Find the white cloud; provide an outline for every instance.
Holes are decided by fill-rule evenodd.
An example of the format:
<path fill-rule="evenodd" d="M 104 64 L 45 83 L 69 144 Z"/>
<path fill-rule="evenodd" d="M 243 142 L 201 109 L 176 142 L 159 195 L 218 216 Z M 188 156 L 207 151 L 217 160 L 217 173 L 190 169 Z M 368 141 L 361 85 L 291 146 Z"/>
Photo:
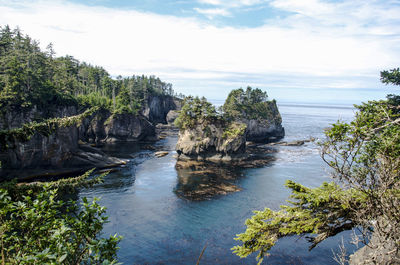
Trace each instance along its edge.
<path fill-rule="evenodd" d="M 233 10 L 237 10 L 244 7 L 249 7 L 265 2 L 265 0 L 198 0 L 198 3 L 205 5 L 210 5 L 214 7 L 215 8 L 194 8 L 194 10 L 200 14 L 204 15 L 210 19 L 212 19 L 217 16 L 230 16 Z"/>
<path fill-rule="evenodd" d="M 379 84 L 378 76 L 380 70 L 397 67 L 400 60 L 399 46 L 399 25 L 394 22 L 399 19 L 400 7 L 388 9 L 383 5 L 365 2 L 335 4 L 314 0 L 275 0 L 270 4 L 277 8 L 295 13 L 283 19 L 268 20 L 264 26 L 253 28 L 218 27 L 193 19 L 159 15 L 131 10 L 127 11 L 100 7 L 92 7 L 60 1 L 30 1 L 11 4 L 5 1 L 0 1 L 0 25 L 9 24 L 14 27 L 18 26 L 33 38 L 40 40 L 44 47 L 51 41 L 58 55 L 70 54 L 81 60 L 103 66 L 113 75 L 154 74 L 174 84 L 177 90 L 187 93 L 198 93 L 223 98 L 229 90 L 250 83 L 266 88 L 271 87 L 283 92 L 275 97 L 284 97 L 286 92 L 282 86 L 304 88 L 308 85 L 314 87 L 372 87 Z M 210 2 L 224 2 L 221 0 L 203 0 Z M 257 76 L 257 80 L 249 81 L 253 76 Z M 242 3 L 249 3 L 252 1 L 238 1 Z"/>
<path fill-rule="evenodd" d="M 220 5 L 223 3 L 219 0 L 199 0 L 198 2 L 203 4 L 216 5 Z"/>
<path fill-rule="evenodd" d="M 218 6 L 222 6 L 228 8 L 236 7 L 247 6 L 255 5 L 266 1 L 264 0 L 198 0 L 199 3 L 204 4 Z"/>
<path fill-rule="evenodd" d="M 210 8 L 206 9 L 200 8 L 194 8 L 194 10 L 201 14 L 205 15 L 210 18 L 212 18 L 216 16 L 230 16 L 231 14 L 227 9 L 221 8 Z"/>

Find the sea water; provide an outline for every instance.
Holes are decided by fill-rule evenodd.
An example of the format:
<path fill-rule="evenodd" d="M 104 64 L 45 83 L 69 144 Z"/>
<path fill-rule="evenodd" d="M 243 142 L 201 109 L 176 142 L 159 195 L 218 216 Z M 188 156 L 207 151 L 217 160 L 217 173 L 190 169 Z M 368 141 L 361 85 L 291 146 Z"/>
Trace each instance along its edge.
<path fill-rule="evenodd" d="M 266 207 L 276 210 L 285 203 L 291 193 L 284 187 L 285 180 L 292 180 L 310 187 L 315 187 L 326 181 L 330 181 L 328 168 L 321 159 L 318 146 L 314 142 L 309 142 L 302 146 L 282 146 L 274 147 L 271 153 L 271 163 L 261 168 L 245 169 L 220 168 L 201 171 L 193 175 L 183 173 L 175 168 L 174 148 L 178 137 L 172 136 L 154 143 L 108 145 L 103 149 L 110 154 L 122 158 L 128 158 L 130 162 L 124 167 L 106 176 L 104 183 L 89 189 L 80 190 L 79 197 L 101 197 L 100 204 L 106 206 L 109 222 L 104 226 L 103 236 L 118 233 L 124 237 L 119 246 L 118 259 L 125 264 L 196 264 L 201 252 L 205 248 L 200 264 L 255 264 L 255 254 L 243 260 L 232 253 L 231 248 L 239 243 L 233 239 L 237 234 L 245 231 L 245 220 L 251 217 L 254 210 L 261 210 Z M 304 140 L 309 138 L 323 139 L 325 129 L 339 120 L 349 121 L 353 118 L 355 110 L 350 106 L 333 105 L 297 104 L 279 104 L 286 133 L 284 141 Z M 331 253 L 340 251 L 338 247 L 343 238 L 348 250 L 354 251 L 354 247 L 348 244 L 351 232 L 344 232 L 323 242 L 311 251 L 307 250 L 310 245 L 305 238 L 295 236 L 282 239 L 270 250 L 271 256 L 265 259 L 265 264 L 336 264 Z M 188 192 L 194 192 L 205 185 L 216 185 L 222 181 L 238 187 L 240 191 L 222 195 L 191 198 L 184 195 Z M 156 158 L 153 153 L 158 150 L 170 151 L 166 157 Z"/>

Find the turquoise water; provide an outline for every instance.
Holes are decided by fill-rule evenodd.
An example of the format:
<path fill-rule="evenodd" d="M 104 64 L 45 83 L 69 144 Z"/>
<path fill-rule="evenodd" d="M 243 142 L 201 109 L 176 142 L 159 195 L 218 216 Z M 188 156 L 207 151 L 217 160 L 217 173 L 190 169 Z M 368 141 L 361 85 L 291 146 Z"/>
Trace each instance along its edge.
<path fill-rule="evenodd" d="M 191 175 L 175 169 L 174 147 L 177 141 L 176 137 L 169 137 L 156 143 L 108 145 L 104 150 L 113 155 L 130 159 L 130 163 L 124 168 L 107 176 L 104 183 L 93 188 L 82 190 L 78 196 L 101 197 L 100 203 L 108 208 L 109 221 L 104 230 L 105 235 L 117 233 L 125 238 L 120 242 L 119 260 L 125 264 L 195 264 L 204 246 L 207 245 L 200 264 L 255 264 L 255 255 L 243 260 L 232 254 L 230 248 L 236 244 L 235 235 L 245 230 L 244 221 L 252 215 L 252 211 L 266 207 L 276 209 L 288 199 L 289 193 L 284 186 L 284 182 L 289 179 L 300 182 L 304 185 L 314 187 L 329 179 L 327 169 L 320 158 L 318 147 L 312 143 L 299 147 L 276 147 L 271 150 L 272 159 L 270 164 L 262 168 L 251 169 L 229 168 L 210 168 L 202 174 Z M 287 104 L 279 106 L 287 136 L 283 139 L 288 141 L 306 139 L 310 137 L 322 138 L 324 129 L 339 119 L 349 121 L 355 113 L 351 107 L 338 106 L 294 105 Z M 338 251 L 337 247 L 343 236 L 346 241 L 349 237 L 349 232 L 345 232 L 327 241 L 308 252 L 308 244 L 305 239 L 296 237 L 281 239 L 271 251 L 271 256 L 265 261 L 269 264 L 336 264 L 332 257 L 332 251 Z M 242 190 L 225 195 L 209 196 L 195 200 L 183 194 L 189 191 L 195 191 L 206 184 L 212 187 L 223 183 L 233 185 Z M 166 157 L 155 158 L 154 153 L 157 149 L 171 151 Z"/>

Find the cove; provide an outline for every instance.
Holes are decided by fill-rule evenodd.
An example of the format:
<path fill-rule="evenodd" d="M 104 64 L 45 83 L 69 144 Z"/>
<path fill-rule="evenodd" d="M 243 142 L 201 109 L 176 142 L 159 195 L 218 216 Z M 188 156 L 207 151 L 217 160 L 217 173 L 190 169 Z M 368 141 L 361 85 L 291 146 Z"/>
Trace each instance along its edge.
<path fill-rule="evenodd" d="M 329 181 L 327 168 L 319 157 L 319 150 L 315 143 L 307 143 L 302 146 L 283 146 L 271 147 L 271 163 L 261 168 L 247 169 L 226 167 L 212 168 L 192 174 L 189 169 L 184 172 L 175 169 L 174 147 L 178 138 L 171 136 L 154 143 L 123 143 L 104 146 L 103 151 L 120 158 L 128 158 L 129 162 L 125 167 L 108 175 L 103 184 L 80 191 L 79 197 L 101 197 L 100 204 L 106 206 L 109 222 L 103 231 L 105 235 L 117 233 L 125 237 L 119 245 L 118 259 L 125 264 L 195 264 L 204 246 L 208 245 L 199 264 L 255 264 L 255 255 L 242 259 L 231 253 L 230 248 L 237 244 L 233 237 L 245 230 L 244 221 L 251 216 L 253 210 L 260 210 L 266 207 L 276 209 L 288 199 L 289 193 L 284 186 L 285 180 L 289 179 L 310 187 L 317 187 L 324 181 Z M 281 104 L 279 107 L 286 132 L 285 141 L 306 139 L 312 137 L 323 140 L 323 130 L 339 119 L 346 121 L 351 120 L 354 114 L 351 106 L 321 106 L 305 104 Z M 272 249 L 270 258 L 265 259 L 265 264 L 336 264 L 332 257 L 332 250 L 337 252 L 342 236 L 346 243 L 350 237 L 350 232 L 345 232 L 323 242 L 310 252 L 305 238 L 292 237 L 283 239 Z M 239 191 L 214 196 L 208 192 L 198 192 L 206 188 L 211 189 L 223 184 L 238 187 Z M 169 155 L 159 158 L 155 157 L 154 153 L 159 150 L 169 151 Z M 345 243 L 349 250 L 354 250 L 350 244 Z"/>

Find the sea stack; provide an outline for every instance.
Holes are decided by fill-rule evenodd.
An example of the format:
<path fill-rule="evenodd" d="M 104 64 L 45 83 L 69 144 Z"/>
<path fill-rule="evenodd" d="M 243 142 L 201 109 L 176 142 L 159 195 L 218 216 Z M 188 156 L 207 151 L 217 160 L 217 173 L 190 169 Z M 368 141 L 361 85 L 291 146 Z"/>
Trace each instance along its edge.
<path fill-rule="evenodd" d="M 178 155 L 178 159 L 185 160 L 194 160 L 218 162 L 219 161 L 229 161 L 242 158 L 245 153 L 245 146 L 246 140 L 245 135 L 246 129 L 246 125 L 242 123 L 232 122 L 225 119 L 221 114 L 216 111 L 215 107 L 204 98 L 200 99 L 197 97 L 187 97 L 184 102 L 184 105 L 175 123 L 180 129 L 179 134 L 179 138 L 176 147 Z"/>
<path fill-rule="evenodd" d="M 268 100 L 267 93 L 257 88 L 253 90 L 251 87 L 247 87 L 245 91 L 242 88 L 231 91 L 222 108 L 223 111 L 227 119 L 246 124 L 247 127 L 246 132 L 246 140 L 249 141 L 261 143 L 267 143 L 277 141 L 285 136 L 285 132 L 282 126 L 282 119 L 275 100 Z"/>
<path fill-rule="evenodd" d="M 238 161 L 247 159 L 246 146 L 246 141 L 259 142 L 263 143 L 276 141 L 284 137 L 284 129 L 281 124 L 282 120 L 276 104 L 275 99 L 271 101 L 267 100 L 267 94 L 259 89 L 253 89 L 248 86 L 246 90 L 238 89 L 232 91 L 219 112 L 213 105 L 204 98 L 192 97 L 187 97 L 175 123 L 179 129 L 179 138 L 176 147 L 179 160 L 195 160 L 202 161 L 223 162 Z"/>

